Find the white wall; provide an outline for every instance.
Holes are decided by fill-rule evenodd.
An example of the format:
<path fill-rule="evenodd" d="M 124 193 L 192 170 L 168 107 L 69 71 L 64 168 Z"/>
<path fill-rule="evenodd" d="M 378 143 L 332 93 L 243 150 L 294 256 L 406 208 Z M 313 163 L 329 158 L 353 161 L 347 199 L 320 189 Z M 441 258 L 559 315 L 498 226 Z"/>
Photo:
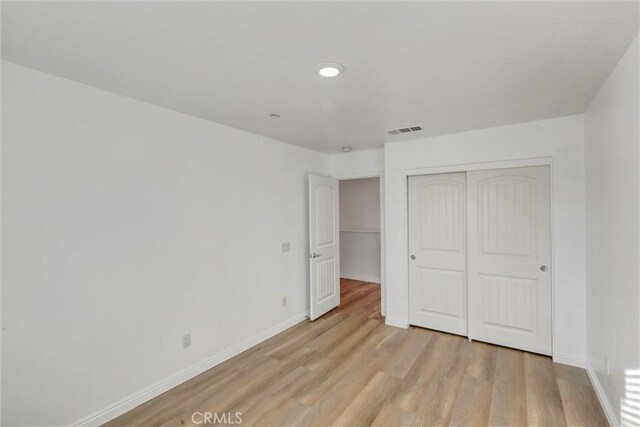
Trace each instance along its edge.
<path fill-rule="evenodd" d="M 341 229 L 340 242 L 340 261 L 341 277 L 377 283 L 380 283 L 380 179 L 376 177 L 359 179 L 343 180 L 339 181 L 340 207 L 340 225 Z"/>
<path fill-rule="evenodd" d="M 379 232 L 363 232 L 341 231 L 340 236 L 340 276 L 343 278 L 374 283 L 381 283 L 381 278 L 380 273 L 381 259 L 380 254 L 381 248 Z"/>
<path fill-rule="evenodd" d="M 242 131 L 209 122 L 5 62 L 2 79 L 3 93 L 2 219 L 3 231 L 3 323 L 2 372 L 3 425 L 59 425 L 71 423 L 186 369 L 289 319 L 300 320 L 308 307 L 307 173 L 329 174 L 328 157 Z M 189 349 L 181 348 L 181 335 L 191 331 L 193 343 Z M 281 242 L 291 242 L 291 252 L 281 253 Z M 281 306 L 281 297 L 287 295 L 288 306 Z"/>
<path fill-rule="evenodd" d="M 384 149 L 375 149 L 373 150 L 356 151 L 349 153 L 343 153 L 330 156 L 330 164 L 332 176 L 340 179 L 359 178 L 370 176 L 379 176 L 384 170 Z"/>
<path fill-rule="evenodd" d="M 624 394 L 625 370 L 640 368 L 640 196 L 640 169 L 639 94 L 640 90 L 639 45 L 637 36 L 627 52 L 591 103 L 585 115 L 585 144 L 587 261 L 588 365 L 597 378 L 611 407 L 608 412 L 616 417 L 616 425 L 620 422 L 620 404 Z M 605 361 L 608 357 L 611 372 L 607 375 Z"/>
<path fill-rule="evenodd" d="M 380 231 L 380 181 L 378 177 L 370 178 L 343 180 L 339 181 L 340 201 L 340 225 L 341 231 Z"/>
<path fill-rule="evenodd" d="M 403 142 L 385 144 L 385 179 L 386 251 L 387 323 L 406 327 L 408 316 L 407 226 L 406 176 L 410 174 L 436 172 L 438 167 L 465 168 L 470 164 L 523 159 L 550 158 L 552 162 L 553 202 L 553 262 L 552 266 L 554 317 L 554 358 L 565 363 L 584 364 L 586 356 L 585 260 L 584 209 L 583 115 L 573 116 Z"/>

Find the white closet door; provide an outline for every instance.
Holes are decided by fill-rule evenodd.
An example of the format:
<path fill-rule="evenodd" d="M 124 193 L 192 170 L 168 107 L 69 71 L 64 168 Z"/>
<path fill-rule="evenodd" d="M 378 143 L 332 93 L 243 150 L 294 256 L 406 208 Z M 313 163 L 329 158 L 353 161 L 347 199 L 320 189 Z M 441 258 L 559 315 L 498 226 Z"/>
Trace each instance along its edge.
<path fill-rule="evenodd" d="M 549 166 L 532 167 L 468 172 L 467 179 L 468 203 L 468 246 L 469 338 L 544 354 L 552 354 L 550 247 L 550 187 Z"/>
<path fill-rule="evenodd" d="M 409 177 L 409 282 L 410 286 L 409 319 L 411 324 L 461 335 L 467 335 L 466 268 L 466 258 L 465 173 L 452 173 Z"/>

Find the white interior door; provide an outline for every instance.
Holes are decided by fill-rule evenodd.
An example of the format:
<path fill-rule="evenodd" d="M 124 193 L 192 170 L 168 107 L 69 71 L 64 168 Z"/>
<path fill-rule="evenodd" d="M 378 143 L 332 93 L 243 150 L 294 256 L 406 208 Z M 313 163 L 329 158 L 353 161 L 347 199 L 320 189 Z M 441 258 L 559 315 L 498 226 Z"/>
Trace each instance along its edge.
<path fill-rule="evenodd" d="M 310 245 L 309 255 L 310 263 L 310 319 L 314 320 L 339 305 L 340 301 L 339 254 L 339 189 L 338 180 L 332 178 L 309 175 L 309 215 Z"/>
<path fill-rule="evenodd" d="M 551 246 L 550 219 L 550 185 L 549 166 L 531 167 L 467 172 L 468 206 L 468 242 L 469 338 L 544 354 L 551 354 L 552 347 L 550 250 Z"/>
<path fill-rule="evenodd" d="M 410 324 L 462 335 L 467 335 L 466 228 L 466 206 L 465 173 L 459 173 L 413 176 L 409 178 L 409 281 L 410 297 L 409 302 Z"/>

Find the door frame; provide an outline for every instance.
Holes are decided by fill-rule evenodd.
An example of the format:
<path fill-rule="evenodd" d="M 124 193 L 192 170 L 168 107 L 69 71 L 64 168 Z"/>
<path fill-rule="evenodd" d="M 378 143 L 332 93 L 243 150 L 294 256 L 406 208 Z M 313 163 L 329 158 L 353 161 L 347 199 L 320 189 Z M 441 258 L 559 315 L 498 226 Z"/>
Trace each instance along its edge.
<path fill-rule="evenodd" d="M 551 316 L 552 354 L 555 360 L 556 337 L 555 326 L 555 314 L 556 310 L 555 303 L 556 299 L 555 294 L 555 283 L 556 269 L 554 263 L 555 259 L 554 252 L 554 222 L 555 218 L 554 211 L 554 178 L 553 157 L 537 157 L 535 158 L 529 158 L 500 161 L 494 161 L 475 163 L 465 163 L 407 169 L 403 172 L 405 188 L 404 194 L 406 211 L 408 214 L 409 192 L 408 178 L 411 176 L 439 174 L 446 173 L 475 171 L 537 166 L 548 166 L 550 175 L 550 191 L 549 195 L 550 199 L 550 240 L 551 244 L 550 253 L 552 266 L 551 271 Z M 407 255 L 409 252 L 409 229 L 407 220 Z M 409 270 L 410 266 L 408 256 L 406 261 L 407 277 L 409 277 Z M 409 305 L 409 291 L 407 293 L 407 308 Z M 407 281 L 407 292 L 409 288 L 409 284 Z"/>
<path fill-rule="evenodd" d="M 385 205 L 384 190 L 384 176 L 382 172 L 374 172 L 368 173 L 350 175 L 332 176 L 339 181 L 372 178 L 379 178 L 380 210 L 380 269 L 381 303 L 381 315 L 386 317 L 386 288 L 385 284 L 386 280 L 385 275 L 385 218 L 384 209 Z"/>

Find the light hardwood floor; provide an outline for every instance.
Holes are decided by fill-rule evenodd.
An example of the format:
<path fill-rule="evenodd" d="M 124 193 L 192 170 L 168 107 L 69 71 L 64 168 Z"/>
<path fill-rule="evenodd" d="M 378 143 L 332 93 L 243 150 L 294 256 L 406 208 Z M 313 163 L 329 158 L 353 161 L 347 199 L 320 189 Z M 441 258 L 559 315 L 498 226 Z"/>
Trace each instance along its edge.
<path fill-rule="evenodd" d="M 469 342 L 466 338 L 414 327 L 405 330 L 386 326 L 380 314 L 380 285 L 343 279 L 341 293 L 341 306 L 314 322 L 305 321 L 117 418 L 108 426 L 157 425 L 180 426 L 193 425 L 193 412 L 242 413 L 242 424 L 272 426 L 363 426 L 440 425 L 466 426 L 606 426 L 607 422 L 584 370 L 554 363 L 547 357 L 478 342 Z"/>

